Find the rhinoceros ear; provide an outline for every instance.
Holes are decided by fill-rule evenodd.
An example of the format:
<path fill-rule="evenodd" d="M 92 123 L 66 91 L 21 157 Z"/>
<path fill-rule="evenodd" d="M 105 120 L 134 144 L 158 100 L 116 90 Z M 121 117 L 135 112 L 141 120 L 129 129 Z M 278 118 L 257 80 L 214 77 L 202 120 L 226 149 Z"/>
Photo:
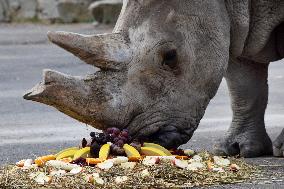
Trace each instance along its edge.
<path fill-rule="evenodd" d="M 54 43 L 68 51 L 72 53 L 88 64 L 93 65 L 102 69 L 103 70 L 121 70 L 125 68 L 127 63 L 131 60 L 131 51 L 125 39 L 121 34 L 117 33 L 96 35 L 82 35 L 74 33 L 68 32 L 48 32 L 48 37 L 50 41 Z"/>

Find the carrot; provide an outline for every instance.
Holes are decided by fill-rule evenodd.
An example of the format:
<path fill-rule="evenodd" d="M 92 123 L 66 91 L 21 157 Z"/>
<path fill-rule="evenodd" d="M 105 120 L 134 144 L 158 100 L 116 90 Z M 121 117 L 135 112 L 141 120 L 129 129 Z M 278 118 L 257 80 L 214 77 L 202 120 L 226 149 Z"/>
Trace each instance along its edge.
<path fill-rule="evenodd" d="M 176 159 L 185 160 L 189 159 L 189 157 L 187 156 L 176 156 Z"/>
<path fill-rule="evenodd" d="M 212 171 L 211 170 L 215 167 L 214 166 L 213 164 L 210 160 L 206 162 L 207 164 L 208 170 Z"/>
<path fill-rule="evenodd" d="M 51 160 L 55 160 L 57 158 L 53 155 L 46 155 L 48 156 L 43 156 L 36 159 L 35 160 L 35 164 L 37 164 L 39 166 L 43 166 L 46 162 Z"/>
<path fill-rule="evenodd" d="M 15 164 L 19 167 L 24 167 L 25 160 L 22 160 L 18 162 Z"/>
<path fill-rule="evenodd" d="M 140 156 L 141 157 L 137 156 L 130 156 L 132 157 L 128 157 L 128 160 L 131 162 L 138 162 L 143 160 L 144 159 Z"/>
<path fill-rule="evenodd" d="M 86 158 L 86 161 L 88 165 L 90 164 L 91 165 L 95 165 L 99 163 L 102 163 L 104 161 L 102 159 L 98 158 Z"/>

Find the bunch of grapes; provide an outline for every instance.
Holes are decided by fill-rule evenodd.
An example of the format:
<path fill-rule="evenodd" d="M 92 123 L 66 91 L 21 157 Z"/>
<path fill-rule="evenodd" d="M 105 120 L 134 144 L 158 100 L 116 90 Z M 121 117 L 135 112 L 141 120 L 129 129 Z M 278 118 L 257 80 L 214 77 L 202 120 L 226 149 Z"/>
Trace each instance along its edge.
<path fill-rule="evenodd" d="M 112 144 L 111 149 L 111 153 L 114 155 L 124 155 L 125 153 L 124 148 L 123 150 L 123 145 L 127 143 L 130 143 L 132 139 L 131 138 L 129 134 L 127 129 L 125 129 L 121 130 L 115 127 L 111 127 L 113 128 L 109 128 L 105 131 L 103 133 L 91 132 L 90 135 L 92 137 L 91 148 L 91 155 L 95 157 L 98 157 L 99 150 L 102 145 L 108 143 L 106 142 L 111 142 Z"/>

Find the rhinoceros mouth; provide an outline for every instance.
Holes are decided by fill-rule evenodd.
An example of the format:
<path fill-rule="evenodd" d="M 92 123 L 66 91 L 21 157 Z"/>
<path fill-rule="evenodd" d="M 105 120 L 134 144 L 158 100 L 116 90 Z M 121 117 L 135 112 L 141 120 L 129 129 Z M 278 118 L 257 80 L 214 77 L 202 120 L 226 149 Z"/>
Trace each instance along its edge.
<path fill-rule="evenodd" d="M 157 143 L 165 147 L 170 148 L 176 148 L 181 145 L 189 141 L 192 136 L 198 125 L 194 119 L 185 118 L 179 117 L 168 117 L 163 119 L 164 116 L 162 111 L 159 112 L 160 116 L 153 114 L 153 116 L 148 117 L 148 120 L 141 121 L 141 117 L 145 117 L 145 112 L 132 118 L 132 120 L 125 128 L 129 129 L 130 134 L 133 138 L 141 141 L 145 141 Z"/>
<path fill-rule="evenodd" d="M 181 145 L 184 144 L 189 141 L 193 134 L 195 130 L 193 126 L 192 128 L 185 130 L 187 131 L 181 130 L 176 129 L 178 128 L 174 128 L 169 125 L 162 125 L 158 128 L 151 129 L 150 128 L 151 132 L 149 132 L 145 135 L 142 133 L 145 131 L 138 131 L 138 133 L 134 134 L 133 138 L 138 140 L 140 141 L 144 141 L 156 143 L 161 145 L 169 149 L 175 149 Z M 167 129 L 168 127 L 173 129 Z"/>

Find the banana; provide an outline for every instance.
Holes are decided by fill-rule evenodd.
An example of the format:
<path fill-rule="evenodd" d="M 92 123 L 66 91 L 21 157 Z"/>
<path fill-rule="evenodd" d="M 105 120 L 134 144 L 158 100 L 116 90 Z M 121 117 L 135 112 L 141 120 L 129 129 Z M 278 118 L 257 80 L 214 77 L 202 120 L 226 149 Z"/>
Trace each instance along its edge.
<path fill-rule="evenodd" d="M 124 143 L 123 150 L 124 148 L 126 155 L 127 153 L 127 157 L 140 157 L 140 155 L 138 151 L 133 147 L 131 145 L 125 144 Z"/>
<path fill-rule="evenodd" d="M 65 149 L 60 151 L 56 154 L 55 155 L 56 158 L 61 154 L 65 152 L 65 151 L 74 150 L 79 150 L 79 148 L 77 147 L 69 147 L 71 148 L 67 148 Z"/>
<path fill-rule="evenodd" d="M 87 147 L 83 148 L 79 150 L 75 151 L 77 152 L 75 153 L 73 158 L 74 160 L 80 158 L 80 157 L 85 158 L 91 157 L 90 152 L 90 147 Z"/>
<path fill-rule="evenodd" d="M 110 144 L 104 144 L 101 148 L 99 152 L 99 159 L 106 160 L 107 159 L 110 152 Z"/>
<path fill-rule="evenodd" d="M 156 148 L 148 147 L 141 147 L 141 154 L 148 156 L 167 156 L 167 154 L 163 152 L 163 151 Z"/>
<path fill-rule="evenodd" d="M 160 145 L 153 143 L 145 143 L 144 142 L 143 147 L 149 147 L 157 149 L 163 151 L 167 156 L 171 156 L 172 155 L 167 149 Z"/>

